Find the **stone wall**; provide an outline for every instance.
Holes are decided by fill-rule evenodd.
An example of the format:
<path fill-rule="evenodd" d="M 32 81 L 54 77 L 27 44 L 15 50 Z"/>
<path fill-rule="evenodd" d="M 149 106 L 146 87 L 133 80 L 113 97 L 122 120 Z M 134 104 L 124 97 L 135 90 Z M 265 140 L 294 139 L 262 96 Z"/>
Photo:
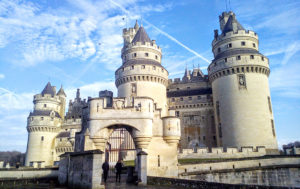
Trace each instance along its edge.
<path fill-rule="evenodd" d="M 102 173 L 102 152 L 99 150 L 94 150 L 92 151 L 88 151 L 80 153 L 75 152 L 73 153 L 66 153 L 61 156 L 61 162 L 60 160 L 58 179 L 60 185 L 65 185 L 69 188 L 84 189 L 94 189 L 105 188 L 101 185 Z"/>
<path fill-rule="evenodd" d="M 186 179 L 203 180 L 209 182 L 227 183 L 234 184 L 245 184 L 254 185 L 275 186 L 300 187 L 300 165 L 286 165 L 282 166 L 257 167 L 252 168 L 228 170 L 216 171 L 201 173 L 193 175 L 185 176 Z"/>
<path fill-rule="evenodd" d="M 170 178 L 158 177 L 148 177 L 148 184 L 153 185 L 158 185 L 169 186 L 171 189 L 171 186 L 186 188 L 206 189 L 208 188 L 215 189 L 229 189 L 227 188 L 234 189 L 240 189 L 244 188 L 251 189 L 263 189 L 274 188 L 272 189 L 281 188 L 288 188 L 286 187 L 276 187 L 255 185 L 235 184 L 226 184 L 214 182 L 209 182 L 197 180 L 181 179 Z"/>
<path fill-rule="evenodd" d="M 190 164 L 180 165 L 179 168 L 179 174 L 188 173 L 197 173 L 205 171 L 226 170 L 230 169 L 249 168 L 267 166 L 289 165 L 299 165 L 300 163 L 300 157 L 299 155 L 289 156 L 282 156 L 278 155 L 276 156 L 266 156 L 260 157 L 246 158 L 236 159 L 220 160 L 216 162 L 213 162 L 203 161 L 203 163 L 194 164 Z"/>
<path fill-rule="evenodd" d="M 37 169 L 29 168 L 31 169 L 26 168 L 22 169 L 22 168 L 17 169 L 13 168 L 14 169 L 0 169 L 0 178 L 1 180 L 14 179 L 32 179 L 47 178 L 56 179 L 58 175 L 58 168 L 47 168 Z"/>
<path fill-rule="evenodd" d="M 265 147 L 258 147 L 255 149 L 252 147 L 242 147 L 240 151 L 238 148 L 224 148 L 220 147 L 218 148 L 210 148 L 212 149 L 206 148 L 185 149 L 183 149 L 181 153 L 178 154 L 178 159 L 199 159 L 204 158 L 202 159 L 211 158 L 236 158 L 251 157 L 255 157 L 262 156 L 266 155 L 266 151 Z"/>

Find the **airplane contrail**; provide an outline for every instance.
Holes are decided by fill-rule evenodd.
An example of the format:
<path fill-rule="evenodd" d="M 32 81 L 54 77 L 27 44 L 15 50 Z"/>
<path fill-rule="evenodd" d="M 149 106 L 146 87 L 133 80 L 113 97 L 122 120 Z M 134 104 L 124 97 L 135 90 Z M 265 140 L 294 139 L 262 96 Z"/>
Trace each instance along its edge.
<path fill-rule="evenodd" d="M 195 51 L 191 49 L 185 45 L 169 34 L 163 31 L 157 27 L 152 24 L 148 21 L 144 19 L 143 18 L 143 22 L 145 22 L 156 30 L 160 33 L 168 38 L 172 41 L 176 43 L 182 47 L 195 55 L 201 59 L 208 63 L 210 63 L 210 61 Z M 127 11 L 124 7 L 112 0 L 108 0 L 111 2 L 115 5 L 117 6 L 124 12 L 130 16 L 131 15 L 129 11 Z"/>

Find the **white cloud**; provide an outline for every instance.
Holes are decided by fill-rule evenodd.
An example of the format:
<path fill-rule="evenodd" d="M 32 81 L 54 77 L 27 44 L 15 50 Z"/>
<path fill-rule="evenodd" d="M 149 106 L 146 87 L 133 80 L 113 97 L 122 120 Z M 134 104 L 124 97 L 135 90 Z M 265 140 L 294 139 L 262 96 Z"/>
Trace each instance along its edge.
<path fill-rule="evenodd" d="M 0 108 L 3 112 L 7 111 L 18 110 L 28 110 L 32 108 L 32 105 L 33 93 L 25 93 L 17 94 L 13 92 L 6 89 L 0 87 Z"/>
<path fill-rule="evenodd" d="M 0 74 L 0 79 L 4 79 L 5 77 L 5 75 L 4 74 Z"/>
<path fill-rule="evenodd" d="M 300 98 L 300 74 L 299 76 L 300 64 L 298 63 L 291 63 L 275 68 L 273 68 L 270 75 L 270 86 L 272 93 L 273 94 L 286 97 Z"/>
<path fill-rule="evenodd" d="M 121 30 L 125 25 L 123 13 L 113 4 L 107 0 L 100 1 L 86 0 L 74 0 L 67 2 L 74 8 L 66 7 L 61 7 L 56 10 L 31 2 L 2 0 L 0 3 L 0 25 L 2 26 L 0 30 L 0 47 L 5 47 L 10 44 L 14 43 L 18 55 L 10 60 L 16 64 L 24 66 L 31 66 L 48 61 L 59 61 L 72 58 L 78 58 L 84 61 L 91 59 L 94 62 L 103 62 L 107 65 L 112 65 L 107 67 L 113 69 L 120 63 L 120 59 L 119 55 L 122 44 Z M 154 6 L 148 5 L 139 6 L 135 0 L 124 0 L 116 2 L 127 8 L 141 10 L 145 13 L 155 11 L 160 12 L 171 6 L 168 4 L 164 5 L 158 4 Z"/>

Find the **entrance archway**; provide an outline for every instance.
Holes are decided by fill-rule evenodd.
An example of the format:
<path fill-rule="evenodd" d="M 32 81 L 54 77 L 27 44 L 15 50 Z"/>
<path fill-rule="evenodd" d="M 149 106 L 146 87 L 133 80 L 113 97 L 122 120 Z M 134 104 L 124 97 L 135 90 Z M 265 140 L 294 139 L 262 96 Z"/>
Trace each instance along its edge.
<path fill-rule="evenodd" d="M 110 126 L 112 127 L 108 128 L 113 130 L 108 139 L 106 144 L 105 153 L 105 160 L 109 161 L 110 171 L 110 176 L 114 176 L 114 167 L 118 160 L 123 160 L 124 164 L 133 166 L 136 158 L 136 149 L 134 141 L 131 134 L 132 130 L 133 129 L 127 126 L 121 126 L 117 125 L 119 126 Z"/>

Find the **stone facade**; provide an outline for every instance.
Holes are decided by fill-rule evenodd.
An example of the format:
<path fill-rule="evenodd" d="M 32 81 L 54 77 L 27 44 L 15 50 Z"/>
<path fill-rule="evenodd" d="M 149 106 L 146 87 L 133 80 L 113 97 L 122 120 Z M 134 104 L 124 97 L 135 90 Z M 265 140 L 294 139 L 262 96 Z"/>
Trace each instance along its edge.
<path fill-rule="evenodd" d="M 176 116 L 180 118 L 181 124 L 181 133 L 180 148 L 183 149 L 187 148 L 208 147 L 216 147 L 217 145 L 215 124 L 214 117 L 214 112 L 212 98 L 212 91 L 211 86 L 208 80 L 208 76 L 203 74 L 199 68 L 195 68 L 191 71 L 186 69 L 185 74 L 182 79 L 178 78 L 172 79 L 174 80 L 169 79 L 169 84 L 167 89 L 168 103 L 170 107 L 176 110 Z"/>
<path fill-rule="evenodd" d="M 222 148 L 230 149 L 239 157 L 247 148 L 251 148 L 253 152 L 251 156 L 277 151 L 277 144 L 273 118 L 268 78 L 270 72 L 268 59 L 258 52 L 258 37 L 255 32 L 246 30 L 238 23 L 233 12 L 225 12 L 220 17 L 221 35 L 216 29 L 212 47 L 214 59 L 208 68 L 208 75 L 203 74 L 199 67 L 190 71 L 186 69 L 182 79 L 169 80 L 167 71 L 162 64 L 162 49 L 157 45 L 155 40 L 151 40 L 143 27 L 137 24 L 132 28 L 123 30 L 124 45 L 121 52 L 122 64 L 115 72 L 115 84 L 118 90 L 118 96 L 114 97 L 111 91 L 100 91 L 99 97 L 82 100 L 78 89 L 75 100 L 69 102 L 68 111 L 65 115 L 65 101 L 66 95 L 62 88 L 56 93 L 56 88 L 49 83 L 41 93 L 34 96 L 34 109 L 28 117 L 28 143 L 26 157 L 26 166 L 32 166 L 36 163 L 38 167 L 53 165 L 59 161 L 59 155 L 68 152 L 83 152 L 89 150 L 100 150 L 104 152 L 109 137 L 116 128 L 125 128 L 132 136 L 137 152 L 144 151 L 147 155 L 147 175 L 156 176 L 177 176 L 178 170 L 177 164 L 178 152 L 178 143 L 184 155 L 193 155 L 189 149 L 194 148 L 206 156 L 220 152 L 225 153 Z M 264 149 L 263 153 L 253 149 Z M 200 148 L 209 148 L 205 150 Z"/>

